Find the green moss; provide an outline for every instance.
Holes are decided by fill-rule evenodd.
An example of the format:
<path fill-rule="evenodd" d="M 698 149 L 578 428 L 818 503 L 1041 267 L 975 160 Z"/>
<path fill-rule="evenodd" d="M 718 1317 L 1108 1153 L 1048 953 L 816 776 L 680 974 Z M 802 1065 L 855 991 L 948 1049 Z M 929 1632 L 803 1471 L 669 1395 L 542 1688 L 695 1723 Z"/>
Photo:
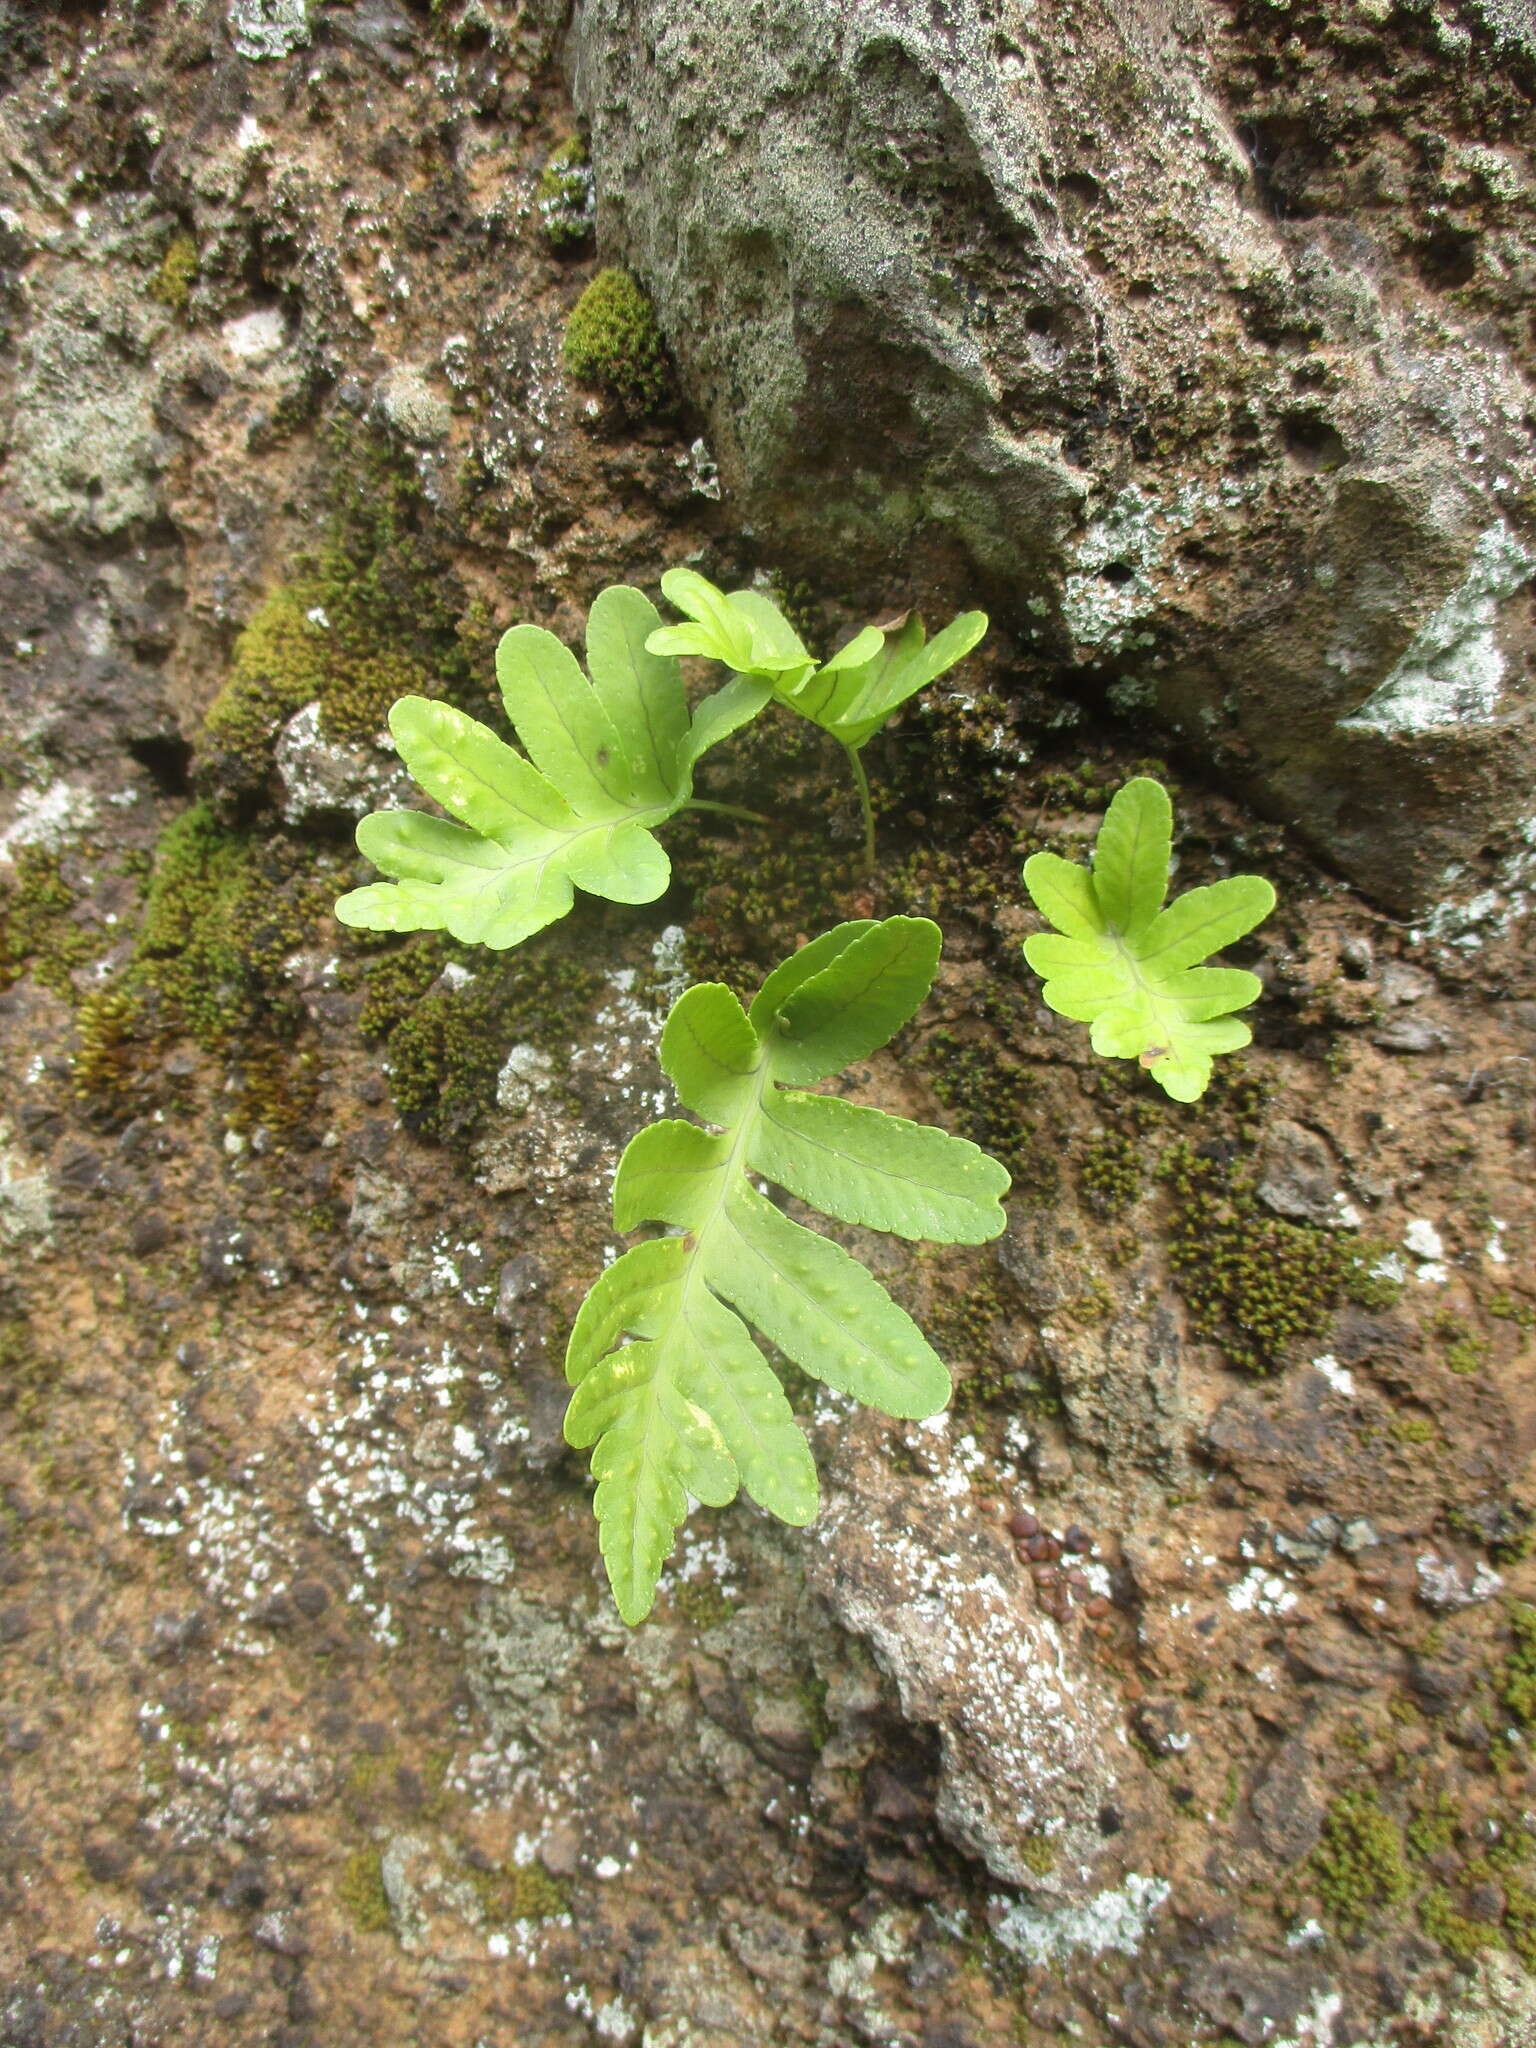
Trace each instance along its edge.
<path fill-rule="evenodd" d="M 185 316 L 192 289 L 199 272 L 199 253 L 197 241 L 190 232 L 182 231 L 174 236 L 167 247 L 158 271 L 149 288 L 151 296 L 180 317 Z"/>
<path fill-rule="evenodd" d="M 133 1069 L 133 1050 L 139 1014 L 138 1004 L 131 991 L 116 986 L 92 993 L 82 1001 L 76 1014 L 77 1045 L 71 1062 L 75 1092 L 83 1099 L 106 1101 L 122 1094 Z"/>
<path fill-rule="evenodd" d="M 1513 1603 L 1509 1610 L 1512 1647 L 1499 1672 L 1495 1688 L 1499 1698 L 1514 1721 L 1524 1730 L 1536 1729 L 1536 1607 L 1525 1603 Z"/>
<path fill-rule="evenodd" d="M 1342 1287 L 1351 1301 L 1369 1310 L 1380 1312 L 1392 1308 L 1401 1298 L 1406 1285 L 1401 1256 L 1389 1238 L 1371 1237 L 1358 1239 L 1345 1247 Z"/>
<path fill-rule="evenodd" d="M 800 1707 L 810 1739 L 818 1752 L 825 1748 L 832 1735 L 832 1723 L 827 1710 L 828 1682 L 815 1673 L 807 1673 L 799 1681 L 795 1689 L 795 1696 Z"/>
<path fill-rule="evenodd" d="M 1120 1215 L 1138 1199 L 1145 1181 L 1145 1168 L 1141 1151 L 1132 1139 L 1118 1132 L 1103 1132 L 1090 1139 L 1078 1155 L 1079 1180 L 1085 1202 L 1095 1213 L 1107 1219 Z"/>
<path fill-rule="evenodd" d="M 1401 1416 L 1394 1419 L 1388 1426 L 1388 1433 L 1400 1444 L 1405 1446 L 1422 1445 L 1437 1440 L 1439 1433 L 1433 1421 L 1426 1417 Z"/>
<path fill-rule="evenodd" d="M 695 1628 L 704 1631 L 719 1625 L 730 1618 L 737 1610 L 737 1602 L 723 1591 L 717 1582 L 709 1579 L 695 1579 L 678 1583 L 671 1598 L 674 1610 Z"/>
<path fill-rule="evenodd" d="M 680 877 L 692 881 L 709 857 L 714 860 L 713 877 L 700 889 L 685 929 L 684 962 L 692 979 L 721 980 L 746 995 L 755 990 L 772 964 L 839 917 L 839 898 L 848 881 L 848 865 L 795 833 L 767 846 L 755 836 L 736 857 L 720 858 L 720 838 L 703 830 L 694 818 L 680 819 L 669 843 Z"/>
<path fill-rule="evenodd" d="M 552 250 L 562 254 L 578 248 L 590 239 L 594 222 L 594 182 L 586 146 L 579 137 L 573 137 L 558 146 L 549 156 L 535 192 L 535 207 L 544 240 Z"/>
<path fill-rule="evenodd" d="M 1049 1837 L 1039 1833 L 1031 1833 L 1025 1836 L 1020 1846 L 1020 1856 L 1026 1867 L 1038 1876 L 1045 1876 L 1055 1869 L 1058 1859 L 1058 1853 L 1055 1845 Z"/>
<path fill-rule="evenodd" d="M 1272 1371 L 1292 1342 L 1322 1333 L 1339 1301 L 1349 1255 L 1333 1233 L 1275 1218 L 1257 1202 L 1252 1177 L 1180 1141 L 1166 1151 L 1157 1171 L 1173 1196 L 1169 1256 L 1198 1333 L 1221 1344 L 1231 1361 L 1256 1372 Z"/>
<path fill-rule="evenodd" d="M 462 591 L 429 531 L 431 513 L 410 460 L 355 431 L 335 430 L 328 441 L 329 468 L 321 538 L 291 576 L 258 605 L 236 643 L 227 680 L 207 712 L 202 735 L 200 774 L 209 786 L 247 795 L 266 783 L 276 733 L 289 716 L 318 701 L 322 733 L 341 742 L 367 743 L 384 728 L 390 705 L 402 694 L 424 694 L 481 709 L 489 683 L 472 674 L 461 624 Z"/>
<path fill-rule="evenodd" d="M 23 1316 L 8 1315 L 0 1318 L 0 1415 L 8 1412 L 18 1430 L 26 1430 L 46 1422 L 52 1411 L 54 1391 L 61 1368 L 60 1361 L 37 1345 L 29 1321 Z"/>
<path fill-rule="evenodd" d="M 1043 1126 L 1037 1108 L 1042 1086 L 1034 1074 L 995 1039 L 941 1027 L 925 1040 L 918 1057 L 934 1094 L 949 1112 L 948 1126 L 998 1158 L 1013 1177 L 1013 1197 L 1033 1207 L 1054 1203 L 1061 1185 L 1060 1141 Z"/>
<path fill-rule="evenodd" d="M 537 1921 L 555 1918 L 569 1911 L 570 1900 L 568 1887 L 536 1864 L 507 1864 L 491 1870 L 470 1869 L 467 1874 L 488 1920 L 504 1922 L 515 1920 Z"/>
<path fill-rule="evenodd" d="M 665 409 L 673 392 L 671 367 L 651 302 L 634 276 L 624 268 L 608 267 L 599 272 L 580 297 L 568 320 L 563 351 L 565 367 L 574 380 L 612 395 L 632 418 L 646 418 Z"/>
<path fill-rule="evenodd" d="M 74 998 L 73 973 L 105 952 L 112 937 L 105 927 L 76 923 L 77 897 L 62 875 L 59 853 L 42 847 L 25 845 L 18 848 L 8 873 L 0 868 L 0 991 L 27 975 L 67 999 Z"/>
<path fill-rule="evenodd" d="M 1436 1886 L 1427 1891 L 1418 1903 L 1418 1916 L 1425 1933 L 1455 1959 L 1462 1962 L 1472 1962 L 1482 1950 L 1502 1944 L 1500 1930 L 1494 1924 L 1469 1918 L 1457 1908 L 1451 1893 L 1442 1887 Z"/>
<path fill-rule="evenodd" d="M 1459 1815 L 1455 1803 L 1446 1792 L 1440 1791 L 1416 1811 L 1405 1831 L 1407 1846 L 1414 1855 L 1423 1859 L 1451 1847 L 1455 1839 Z"/>
<path fill-rule="evenodd" d="M 430 934 L 364 959 L 353 977 L 364 988 L 363 1025 L 368 1035 L 383 1040 L 384 1060 L 396 1106 L 410 1129 L 441 1142 L 468 1137 L 494 1103 L 497 1078 L 513 1044 L 530 1044 L 554 1056 L 567 1052 L 582 1032 L 603 988 L 602 976 L 571 955 L 569 934 L 552 934 L 505 956 L 463 951 Z M 445 965 L 465 966 L 469 977 L 454 984 L 441 978 Z"/>
<path fill-rule="evenodd" d="M 1498 1319 L 1512 1322 L 1523 1331 L 1536 1330 L 1536 1305 L 1523 1300 L 1507 1289 L 1498 1289 L 1488 1295 L 1485 1304 L 1488 1313 Z"/>
<path fill-rule="evenodd" d="M 1527 1970 L 1536 1970 L 1536 1892 L 1522 1882 L 1506 1881 L 1505 1888 L 1504 1934 L 1509 1947 Z"/>
<path fill-rule="evenodd" d="M 349 1855 L 342 1869 L 337 1889 L 338 1902 L 358 1931 L 368 1933 L 388 1933 L 392 1925 L 389 1901 L 383 1882 L 381 1853 L 375 1848 L 360 1848 Z"/>
<path fill-rule="evenodd" d="M 219 1051 L 258 1026 L 290 1031 L 299 1012 L 285 985 L 284 960 L 302 944 L 330 901 L 335 877 L 310 871 L 308 855 L 287 841 L 226 830 L 205 803 L 194 803 L 167 828 L 157 845 L 142 925 L 122 988 L 137 997 L 155 1025 L 185 1032 L 207 1051 Z"/>
<path fill-rule="evenodd" d="M 1396 1823 L 1382 1808 L 1373 1790 L 1349 1789 L 1335 1797 L 1326 1811 L 1319 1842 L 1310 1862 L 1311 1875 L 1323 1907 L 1333 1925 L 1346 1936 L 1361 1933 L 1406 1898 L 1413 1886 L 1404 1860 L 1402 1835 Z"/>
<path fill-rule="evenodd" d="M 187 1035 L 210 1054 L 237 1051 L 229 1115 L 237 1130 L 263 1125 L 279 1141 L 309 1118 L 319 1076 L 310 1059 L 287 1049 L 303 1014 L 286 976 L 285 962 L 310 936 L 335 894 L 337 863 L 279 837 L 250 835 L 223 827 L 207 804 L 194 803 L 171 823 L 156 845 L 141 924 L 129 963 L 113 985 L 88 997 L 80 1007 L 73 1079 L 79 1094 L 106 1102 L 127 1090 L 142 1047 L 176 1035 Z"/>

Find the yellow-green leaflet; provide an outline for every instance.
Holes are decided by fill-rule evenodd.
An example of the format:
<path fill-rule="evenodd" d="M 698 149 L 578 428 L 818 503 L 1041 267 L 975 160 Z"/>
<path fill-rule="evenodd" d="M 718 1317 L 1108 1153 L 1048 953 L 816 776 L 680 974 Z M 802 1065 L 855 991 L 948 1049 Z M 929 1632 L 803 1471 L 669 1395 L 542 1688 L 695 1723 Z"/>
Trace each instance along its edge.
<path fill-rule="evenodd" d="M 706 655 L 741 673 L 773 677 L 777 699 L 857 751 L 906 700 L 969 653 L 985 634 L 988 622 L 983 612 L 964 613 L 930 641 L 920 620 L 911 615 L 895 627 L 865 627 L 831 659 L 818 666 L 776 604 L 762 592 L 747 589 L 726 594 L 693 570 L 677 569 L 662 576 L 662 592 L 690 623 L 653 632 L 647 644 L 656 653 Z"/>
<path fill-rule="evenodd" d="M 392 881 L 368 884 L 341 897 L 335 912 L 343 923 L 381 931 L 444 930 L 462 942 L 510 949 L 570 910 L 576 887 L 621 903 L 650 902 L 667 888 L 671 865 L 653 830 L 690 800 L 694 767 L 704 751 L 756 714 L 772 692 L 766 680 L 738 676 L 689 714 L 676 659 L 646 648 L 660 620 L 641 592 L 617 585 L 602 592 L 592 606 L 587 628 L 588 675 L 555 636 L 531 624 L 511 628 L 497 648 L 497 674 L 507 714 L 526 751 L 526 759 L 482 723 L 444 703 L 418 697 L 403 697 L 390 710 L 390 729 L 403 762 L 422 790 L 450 815 L 445 819 L 411 809 L 370 813 L 357 827 L 358 848 Z"/>
<path fill-rule="evenodd" d="M 1043 998 L 1056 1013 L 1090 1025 L 1090 1043 L 1101 1056 L 1138 1059 L 1172 1098 L 1196 1100 L 1209 1084 L 1213 1057 L 1250 1043 L 1250 1026 L 1233 1015 L 1263 993 L 1258 977 L 1244 970 L 1198 964 L 1258 925 L 1275 906 L 1271 883 L 1257 876 L 1232 877 L 1185 893 L 1164 908 L 1171 848 L 1172 810 L 1166 790 L 1152 778 L 1138 777 L 1125 784 L 1108 807 L 1096 844 L 1091 872 L 1048 851 L 1032 855 L 1022 874 L 1033 903 L 1057 930 L 1024 940 L 1025 958 L 1044 981 Z"/>
<path fill-rule="evenodd" d="M 669 1118 L 642 1130 L 627 1146 L 614 1183 L 614 1223 L 623 1232 L 654 1222 L 678 1232 L 633 1246 L 599 1277 L 578 1314 L 567 1351 L 567 1440 L 591 1451 L 602 1549 L 619 1612 L 633 1625 L 649 1613 L 661 1571 L 692 1498 L 721 1506 L 743 1488 L 765 1509 L 792 1525 L 811 1521 L 819 1504 L 815 1464 L 779 1380 L 751 1333 L 754 1328 L 810 1376 L 894 1416 L 917 1419 L 938 1412 L 950 1397 L 949 1374 L 913 1321 L 850 1253 L 786 1216 L 755 1184 L 772 1180 L 829 1216 L 918 1239 L 979 1244 L 1003 1230 L 1007 1171 L 968 1141 L 797 1085 L 830 1076 L 885 1044 L 925 1000 L 938 964 L 940 932 L 924 918 L 848 922 L 810 943 L 770 975 L 748 1011 L 723 984 L 695 984 L 675 1002 L 662 1033 L 661 1060 L 684 1106 L 717 1128 Z"/>

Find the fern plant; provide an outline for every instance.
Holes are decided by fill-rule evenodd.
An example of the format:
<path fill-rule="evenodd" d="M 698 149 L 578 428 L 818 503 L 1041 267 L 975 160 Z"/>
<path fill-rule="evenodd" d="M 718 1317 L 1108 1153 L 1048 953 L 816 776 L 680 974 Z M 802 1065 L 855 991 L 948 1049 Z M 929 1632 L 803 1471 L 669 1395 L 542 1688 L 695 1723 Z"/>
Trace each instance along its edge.
<path fill-rule="evenodd" d="M 987 616 L 978 611 L 961 614 L 930 641 L 920 618 L 910 613 L 885 625 L 865 627 L 825 663 L 818 665 L 778 606 L 761 591 L 743 590 L 728 594 L 692 570 L 679 568 L 662 575 L 662 592 L 689 622 L 655 631 L 646 643 L 654 653 L 701 655 L 721 662 L 741 675 L 769 680 L 777 700 L 829 733 L 844 749 L 861 803 L 866 868 L 873 872 L 875 851 L 873 806 L 861 754 L 864 746 L 904 702 L 971 652 L 987 631 Z"/>
<path fill-rule="evenodd" d="M 1204 1093 L 1215 1056 L 1249 1044 L 1252 1030 L 1232 1013 L 1250 1005 L 1263 992 L 1258 977 L 1247 971 L 1199 964 L 1258 925 L 1275 906 L 1275 892 L 1267 879 L 1237 875 L 1185 893 L 1165 906 L 1171 849 L 1172 809 L 1166 789 L 1148 776 L 1127 781 L 1110 803 L 1095 844 L 1091 871 L 1050 852 L 1036 853 L 1024 865 L 1024 882 L 1038 910 L 1057 930 L 1024 940 L 1025 960 L 1043 978 L 1045 1003 L 1060 1015 L 1089 1024 L 1092 1049 L 1103 1056 L 1138 1059 L 1171 1098 L 1189 1103 Z"/>
<path fill-rule="evenodd" d="M 602 1549 L 619 1612 L 632 1625 L 645 1617 L 690 1498 L 724 1506 L 741 1488 L 787 1524 L 808 1524 L 819 1505 L 815 1464 L 778 1378 L 747 1328 L 750 1323 L 808 1374 L 896 1417 L 922 1418 L 941 1410 L 950 1395 L 949 1373 L 910 1318 L 851 1254 L 787 1217 L 754 1183 L 769 1180 L 827 1215 L 908 1238 L 978 1244 L 1001 1232 L 1007 1171 L 967 1140 L 804 1088 L 877 1050 L 911 1017 L 931 987 L 942 940 L 931 921 L 903 916 L 845 923 L 808 944 L 770 974 L 748 1010 L 722 983 L 695 984 L 676 1001 L 663 1028 L 660 1059 L 684 1106 L 716 1128 L 669 1118 L 640 1131 L 622 1155 L 613 1190 L 614 1225 L 625 1233 L 652 1222 L 674 1231 L 629 1248 L 594 1284 L 574 1322 L 565 1365 L 573 1390 L 564 1430 L 573 1447 L 591 1448 Z"/>
<path fill-rule="evenodd" d="M 617 585 L 600 593 L 586 627 L 589 677 L 559 639 L 532 624 L 514 627 L 500 641 L 495 664 L 503 701 L 527 758 L 478 721 L 442 702 L 409 695 L 393 705 L 388 722 L 402 760 L 418 784 L 450 815 L 449 820 L 413 810 L 371 812 L 357 827 L 358 848 L 393 881 L 368 884 L 341 897 L 335 913 L 346 924 L 381 931 L 445 930 L 459 941 L 507 950 L 570 911 L 576 888 L 625 904 L 653 901 L 668 885 L 671 865 L 653 830 L 683 807 L 732 811 L 692 796 L 693 773 L 702 753 L 758 713 L 772 692 L 767 678 L 739 675 L 689 713 L 676 658 L 647 650 L 660 616 L 639 590 Z"/>

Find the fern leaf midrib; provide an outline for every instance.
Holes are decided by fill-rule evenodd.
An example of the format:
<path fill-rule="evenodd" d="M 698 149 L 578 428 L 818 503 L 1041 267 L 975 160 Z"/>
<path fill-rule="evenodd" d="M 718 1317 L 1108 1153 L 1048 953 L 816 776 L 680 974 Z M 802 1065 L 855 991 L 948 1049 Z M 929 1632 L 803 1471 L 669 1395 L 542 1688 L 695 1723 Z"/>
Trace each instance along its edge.
<path fill-rule="evenodd" d="M 1171 1052 L 1176 1034 L 1187 1029 L 1189 1021 L 1175 1008 L 1172 1023 L 1156 984 L 1143 972 L 1143 964 L 1132 943 L 1117 926 L 1107 925 L 1104 935 L 1112 944 L 1127 968 L 1134 987 L 1146 1000 L 1155 1017 L 1161 1034 L 1164 1052 Z"/>

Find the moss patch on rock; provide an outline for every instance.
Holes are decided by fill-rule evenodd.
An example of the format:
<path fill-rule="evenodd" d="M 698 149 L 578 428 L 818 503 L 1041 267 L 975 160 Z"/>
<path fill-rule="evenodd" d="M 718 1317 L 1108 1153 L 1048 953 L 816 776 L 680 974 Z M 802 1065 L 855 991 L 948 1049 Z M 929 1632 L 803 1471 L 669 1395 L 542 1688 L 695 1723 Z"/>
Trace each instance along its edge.
<path fill-rule="evenodd" d="M 1358 1934 L 1407 1898 L 1412 1888 L 1400 1829 L 1370 1789 L 1353 1788 L 1340 1793 L 1327 1808 L 1318 1845 L 1311 1858 L 1311 1874 L 1324 1909 L 1331 1923 L 1344 1935 Z"/>
<path fill-rule="evenodd" d="M 622 268 L 610 267 L 600 271 L 585 290 L 570 315 L 563 346 L 564 365 L 574 380 L 608 394 L 634 420 L 653 416 L 666 408 L 673 395 L 673 372 L 651 301 L 633 275 Z"/>
<path fill-rule="evenodd" d="M 298 709 L 318 702 L 322 735 L 341 742 L 366 743 L 380 734 L 396 697 L 423 693 L 476 709 L 484 701 L 489 682 L 474 673 L 464 595 L 431 531 L 431 514 L 410 460 L 389 445 L 350 429 L 335 429 L 328 443 L 330 469 L 322 537 L 289 579 L 264 597 L 237 640 L 228 677 L 207 713 L 201 738 L 200 779 L 208 789 L 250 795 L 266 781 L 277 731 Z"/>
<path fill-rule="evenodd" d="M 1273 1370 L 1294 1342 L 1321 1334 L 1338 1304 L 1347 1272 L 1348 1251 L 1332 1233 L 1272 1216 L 1258 1201 L 1252 1176 L 1182 1139 L 1165 1151 L 1157 1172 L 1173 1198 L 1168 1252 L 1197 1334 L 1219 1343 L 1231 1361 L 1259 1374 Z"/>
<path fill-rule="evenodd" d="M 541 234 L 551 250 L 563 254 L 579 248 L 591 238 L 594 222 L 594 179 L 585 143 L 578 137 L 572 137 L 555 148 L 546 163 L 535 192 L 535 209 Z"/>
<path fill-rule="evenodd" d="M 551 1054 L 565 1053 L 582 1032 L 603 987 L 603 976 L 573 956 L 561 934 L 535 940 L 509 957 L 462 949 L 436 935 L 425 933 L 364 960 L 354 977 L 364 992 L 362 1029 L 383 1044 L 385 1069 L 401 1119 L 417 1134 L 442 1142 L 466 1140 L 494 1104 L 498 1077 L 511 1046 L 526 1043 Z"/>
<path fill-rule="evenodd" d="M 0 991 L 11 986 L 25 974 L 69 1000 L 74 996 L 72 977 L 76 970 L 102 955 L 110 942 L 110 934 L 102 927 L 75 922 L 78 898 L 63 876 L 59 853 L 40 846 L 21 846 L 8 873 L 0 868 Z"/>

